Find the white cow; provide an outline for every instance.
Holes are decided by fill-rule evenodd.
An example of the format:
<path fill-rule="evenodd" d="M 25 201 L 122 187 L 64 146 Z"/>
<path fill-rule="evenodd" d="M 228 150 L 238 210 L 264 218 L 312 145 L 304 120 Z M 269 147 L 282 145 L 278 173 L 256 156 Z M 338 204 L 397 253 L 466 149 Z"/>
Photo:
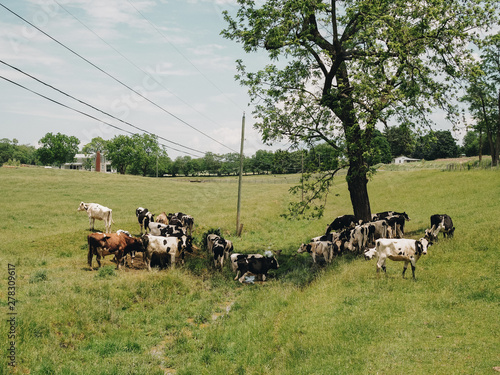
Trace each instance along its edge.
<path fill-rule="evenodd" d="M 103 220 L 105 225 L 105 233 L 111 233 L 111 226 L 114 222 L 112 219 L 112 209 L 109 208 L 96 203 L 87 203 L 81 202 L 77 210 L 78 211 L 86 211 L 88 215 L 89 219 L 89 224 L 90 230 L 94 230 L 95 219 Z"/>
<path fill-rule="evenodd" d="M 394 261 L 404 261 L 403 276 L 404 277 L 407 267 L 411 263 L 413 277 L 415 280 L 415 265 L 421 255 L 427 254 L 427 249 L 431 244 L 425 237 L 418 240 L 410 239 L 380 239 L 376 240 L 376 246 L 364 252 L 365 258 L 370 259 L 377 255 L 377 274 L 381 269 L 386 273 L 386 269 L 385 265 L 386 259 L 390 259 Z"/>

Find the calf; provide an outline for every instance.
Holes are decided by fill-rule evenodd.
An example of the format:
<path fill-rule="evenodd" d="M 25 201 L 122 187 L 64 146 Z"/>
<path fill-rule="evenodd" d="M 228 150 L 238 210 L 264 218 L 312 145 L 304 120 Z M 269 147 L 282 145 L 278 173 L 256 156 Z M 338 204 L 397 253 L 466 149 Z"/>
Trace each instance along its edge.
<path fill-rule="evenodd" d="M 406 239 L 377 239 L 375 248 L 370 249 L 364 253 L 366 259 L 370 259 L 377 255 L 377 274 L 382 269 L 385 273 L 386 271 L 385 263 L 387 258 L 396 261 L 403 261 L 405 262 L 402 275 L 404 279 L 407 266 L 411 263 L 413 279 L 415 279 L 415 265 L 421 255 L 427 254 L 427 249 L 431 244 L 426 238 L 421 238 L 420 240 Z"/>
<path fill-rule="evenodd" d="M 331 263 L 335 255 L 339 254 L 339 250 L 338 245 L 330 241 L 316 241 L 308 244 L 302 244 L 296 252 L 299 253 L 307 252 L 311 254 L 313 261 L 313 263 L 317 263 L 315 258 L 318 256 L 322 256 L 326 263 Z"/>
<path fill-rule="evenodd" d="M 94 229 L 95 219 L 103 220 L 105 225 L 105 230 L 107 233 L 111 231 L 111 226 L 114 222 L 112 219 L 112 211 L 110 208 L 100 205 L 96 203 L 87 203 L 81 202 L 77 210 L 78 211 L 86 211 L 88 215 L 89 219 L 89 229 L 93 231 Z"/>
<path fill-rule="evenodd" d="M 138 220 L 140 227 L 140 234 L 142 235 L 143 231 L 143 227 L 146 233 L 149 228 L 149 224 L 150 222 L 154 222 L 154 214 L 150 213 L 147 208 L 139 207 L 136 210 L 136 216 Z"/>
<path fill-rule="evenodd" d="M 91 271 L 92 269 L 93 271 L 92 264 L 93 255 L 96 255 L 96 259 L 100 268 L 101 266 L 100 258 L 111 254 L 115 255 L 118 270 L 120 268 L 120 264 L 123 258 L 129 253 L 136 251 L 144 251 L 141 239 L 139 238 L 132 237 L 124 233 L 93 233 L 88 235 L 88 244 L 89 248 L 88 255 L 88 263 Z"/>
<path fill-rule="evenodd" d="M 272 256 L 260 257 L 254 257 L 256 256 L 241 258 L 236 263 L 237 275 L 235 279 L 236 280 L 239 274 L 243 275 L 238 279 L 241 284 L 249 273 L 250 274 L 262 277 L 262 281 L 265 281 L 267 274 L 270 269 L 278 269 L 279 265 L 277 260 L 275 256 L 271 255 Z"/>
<path fill-rule="evenodd" d="M 453 222 L 450 216 L 446 214 L 435 214 L 430 217 L 431 227 L 432 232 L 436 231 L 441 226 L 440 230 L 442 231 L 445 238 L 448 236 L 449 238 L 453 237 L 455 229 Z M 437 232 L 436 234 L 436 240 L 437 238 Z"/>

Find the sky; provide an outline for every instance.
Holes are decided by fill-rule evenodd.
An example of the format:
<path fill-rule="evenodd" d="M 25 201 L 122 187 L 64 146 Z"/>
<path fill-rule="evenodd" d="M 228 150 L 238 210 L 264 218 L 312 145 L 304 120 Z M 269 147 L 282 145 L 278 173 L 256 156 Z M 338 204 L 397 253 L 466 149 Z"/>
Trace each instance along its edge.
<path fill-rule="evenodd" d="M 105 123 L 113 125 L 133 133 L 142 133 L 137 128 L 156 134 L 171 158 L 181 156 L 202 157 L 206 151 L 222 154 L 240 151 L 242 120 L 245 113 L 245 155 L 250 156 L 260 149 L 288 148 L 286 144 L 276 144 L 272 148 L 264 145 L 258 132 L 253 127 L 254 121 L 247 91 L 234 79 L 237 59 L 243 59 L 248 66 L 255 66 L 254 71 L 268 63 L 266 54 L 246 54 L 238 43 L 223 38 L 220 33 L 226 25 L 222 15 L 223 9 L 235 14 L 237 7 L 234 0 L 0 0 L 10 11 L 0 6 L 0 75 L 52 100 L 47 99 L 5 80 L 0 78 L 0 138 L 17 139 L 20 144 L 36 145 L 47 132 L 67 134 L 79 138 L 82 147 L 96 137 L 110 139 L 119 134 L 130 135 Z M 72 96 L 120 119 L 116 120 L 36 81 L 11 67 L 16 68 Z M 53 102 L 53 100 L 99 119 L 94 119 Z M 49 36 L 43 34 L 28 23 L 33 24 Z"/>
<path fill-rule="evenodd" d="M 288 143 L 264 145 L 258 132 L 252 127 L 255 122 L 246 87 L 242 87 L 235 79 L 237 59 L 242 59 L 250 71 L 257 71 L 269 62 L 265 52 L 246 54 L 238 42 L 224 39 L 219 33 L 227 26 L 221 13 L 225 10 L 234 15 L 238 8 L 234 0 L 0 0 L 0 49 L 0 75 L 26 88 L 0 78 L 0 138 L 17 139 L 20 144 L 35 145 L 48 132 L 77 136 L 83 146 L 96 137 L 108 139 L 121 134 L 149 132 L 157 135 L 172 159 L 181 156 L 201 157 L 207 152 L 222 154 L 240 151 L 242 118 L 245 113 L 245 156 L 251 156 L 258 150 L 289 149 Z M 18 69 L 100 110 L 93 109 L 13 69 Z M 443 120 L 444 114 L 436 113 L 433 119 L 440 129 L 451 130 L 452 125 Z M 463 133 L 452 133 L 461 145 Z M 78 113 L 53 101 L 87 114 Z M 104 111 L 119 119 L 114 119 L 99 111 Z"/>

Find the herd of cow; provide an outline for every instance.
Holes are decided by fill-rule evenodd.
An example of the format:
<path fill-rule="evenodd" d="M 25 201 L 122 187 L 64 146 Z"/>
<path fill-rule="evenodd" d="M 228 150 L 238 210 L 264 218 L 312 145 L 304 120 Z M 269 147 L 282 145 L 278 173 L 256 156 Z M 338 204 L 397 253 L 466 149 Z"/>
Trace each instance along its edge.
<path fill-rule="evenodd" d="M 312 239 L 310 243 L 300 245 L 298 253 L 309 252 L 315 264 L 320 256 L 328 264 L 335 257 L 346 251 L 364 255 L 367 260 L 377 256 L 377 271 L 386 270 L 385 263 L 386 259 L 405 262 L 403 272 L 403 278 L 408 265 L 411 264 L 413 276 L 415 279 L 415 265 L 421 255 L 426 254 L 429 246 L 436 241 L 440 232 L 452 238 L 455 229 L 449 215 L 431 215 L 431 228 L 425 231 L 425 236 L 418 240 L 403 238 L 405 222 L 411 220 L 407 214 L 390 211 L 374 214 L 371 223 L 357 222 L 354 215 L 343 215 L 338 217 L 328 226 L 325 234 Z M 141 237 L 135 237 L 122 230 L 112 233 L 111 226 L 113 222 L 111 209 L 98 204 L 81 202 L 77 211 L 86 211 L 88 215 L 90 230 L 94 231 L 95 219 L 103 220 L 105 225 L 105 233 L 95 232 L 88 235 L 88 264 L 91 270 L 94 254 L 100 268 L 102 257 L 114 254 L 118 269 L 126 261 L 128 254 L 132 265 L 136 252 L 142 252 L 145 265 L 151 271 L 151 261 L 155 258 L 161 267 L 174 267 L 180 261 L 183 265 L 186 252 L 193 252 L 192 234 L 194 227 L 194 218 L 181 212 L 167 214 L 163 212 L 156 217 L 146 208 L 140 207 L 136 209 L 136 216 L 140 225 Z M 264 255 L 234 253 L 233 243 L 217 234 L 212 233 L 206 236 L 206 246 L 208 255 L 213 261 L 215 269 L 222 269 L 225 260 L 229 260 L 232 271 L 236 273 L 235 279 L 243 283 L 248 276 L 253 275 L 264 281 L 269 270 L 279 268 L 278 259 L 279 252 L 266 251 Z"/>
<path fill-rule="evenodd" d="M 88 213 L 90 230 L 94 231 L 95 220 L 103 220 L 105 225 L 105 233 L 95 232 L 88 235 L 88 263 L 90 270 L 93 270 L 92 265 L 94 255 L 100 268 L 102 258 L 107 255 L 114 255 L 118 270 L 124 264 L 129 254 L 132 265 L 136 252 L 142 252 L 144 261 L 148 269 L 151 270 L 151 262 L 155 257 L 160 267 L 167 267 L 175 268 L 176 263 L 181 262 L 183 265 L 186 252 L 193 253 L 192 233 L 194 228 L 194 218 L 181 212 L 171 214 L 161 213 L 155 219 L 153 214 L 146 208 L 140 207 L 136 209 L 136 216 L 140 225 L 141 237 L 134 237 L 128 232 L 120 229 L 115 233 L 111 233 L 112 217 L 112 210 L 96 203 L 87 203 L 81 202 L 77 211 L 84 211 Z M 236 278 L 242 283 L 248 275 L 258 275 L 264 281 L 268 271 L 279 267 L 276 257 L 278 255 L 267 251 L 265 255 L 257 254 L 234 254 L 232 242 L 216 234 L 208 234 L 207 239 L 207 251 L 216 269 L 222 269 L 225 260 L 230 258 L 232 271 L 236 272 Z"/>
<path fill-rule="evenodd" d="M 315 263 L 318 256 L 322 257 L 328 264 L 334 257 L 346 251 L 364 255 L 367 260 L 377 256 L 377 273 L 382 269 L 385 273 L 386 269 L 385 263 L 387 258 L 394 261 L 404 261 L 403 278 L 409 264 L 411 264 L 413 278 L 415 278 L 415 265 L 421 255 L 425 255 L 429 246 L 438 239 L 438 235 L 441 231 L 445 237 L 452 237 L 455 229 L 451 217 L 445 214 L 435 214 L 430 217 L 431 227 L 425 230 L 425 236 L 418 240 L 403 238 L 405 222 L 410 220 L 409 216 L 404 212 L 385 211 L 372 215 L 372 221 L 365 223 L 357 221 L 354 215 L 343 215 L 338 217 L 328 226 L 325 235 L 313 238 L 310 243 L 300 245 L 298 253 L 306 252 L 310 253 Z"/>

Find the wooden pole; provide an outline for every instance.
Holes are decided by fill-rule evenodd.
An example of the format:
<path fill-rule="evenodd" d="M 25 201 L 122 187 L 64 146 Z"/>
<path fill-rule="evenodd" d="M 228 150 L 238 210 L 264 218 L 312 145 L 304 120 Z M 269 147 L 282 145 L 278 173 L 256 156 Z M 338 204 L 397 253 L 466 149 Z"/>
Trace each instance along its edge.
<path fill-rule="evenodd" d="M 245 116 L 245 113 L 243 113 L 242 122 L 241 142 L 240 151 L 240 167 L 238 185 L 238 190 L 237 213 L 236 232 L 237 236 L 241 236 L 242 225 L 240 225 L 241 198 L 242 175 L 243 173 L 243 163 L 244 157 L 243 153 L 244 143 Z"/>

